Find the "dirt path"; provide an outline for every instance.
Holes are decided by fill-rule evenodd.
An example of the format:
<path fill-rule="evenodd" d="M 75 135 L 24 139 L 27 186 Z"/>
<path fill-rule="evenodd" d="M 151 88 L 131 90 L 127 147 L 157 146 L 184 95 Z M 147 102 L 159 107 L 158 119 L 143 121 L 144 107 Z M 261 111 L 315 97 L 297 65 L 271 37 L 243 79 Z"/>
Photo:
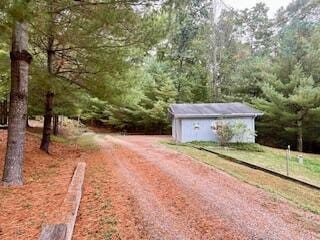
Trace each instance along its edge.
<path fill-rule="evenodd" d="M 100 136 L 99 141 L 103 146 L 105 153 L 107 167 L 112 175 L 112 185 L 109 190 L 119 222 L 118 226 L 121 239 L 258 239 L 319 239 L 319 230 L 311 223 L 318 220 L 319 216 L 301 211 L 284 202 L 275 200 L 268 194 L 263 191 L 242 182 L 220 171 L 211 169 L 194 161 L 188 157 L 167 149 L 158 143 L 159 138 L 150 136 L 132 136 L 122 137 Z"/>

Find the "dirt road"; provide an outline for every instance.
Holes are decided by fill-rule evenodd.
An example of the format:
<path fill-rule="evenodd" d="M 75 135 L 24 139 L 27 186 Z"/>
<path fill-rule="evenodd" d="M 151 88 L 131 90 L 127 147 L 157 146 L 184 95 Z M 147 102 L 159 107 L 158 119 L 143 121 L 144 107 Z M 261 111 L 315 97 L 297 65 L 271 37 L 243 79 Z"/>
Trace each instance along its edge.
<path fill-rule="evenodd" d="M 318 239 L 319 231 L 310 223 L 319 217 L 302 211 L 282 201 L 275 200 L 267 193 L 255 187 L 242 182 L 235 178 L 217 170 L 211 169 L 182 154 L 170 150 L 158 143 L 160 137 L 141 136 L 111 137 L 113 136 L 99 136 L 99 141 L 103 146 L 108 167 L 112 179 L 109 191 L 119 221 L 118 226 L 121 239 L 251 239 Z"/>

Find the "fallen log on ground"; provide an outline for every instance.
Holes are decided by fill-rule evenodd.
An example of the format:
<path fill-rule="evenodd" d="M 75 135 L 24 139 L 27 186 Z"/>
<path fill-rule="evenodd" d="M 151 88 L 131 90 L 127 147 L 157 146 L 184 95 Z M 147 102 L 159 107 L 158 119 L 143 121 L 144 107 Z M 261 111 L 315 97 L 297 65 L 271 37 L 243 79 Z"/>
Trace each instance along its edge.
<path fill-rule="evenodd" d="M 65 240 L 67 232 L 67 225 L 65 224 L 49 224 L 44 227 L 41 233 L 40 238 L 42 240 Z"/>
<path fill-rule="evenodd" d="M 62 209 L 67 209 L 67 212 L 65 216 L 63 216 L 63 223 L 59 224 L 46 225 L 43 229 L 40 236 L 39 240 L 71 240 L 75 224 L 78 211 L 80 204 L 82 193 L 82 188 L 84 179 L 86 163 L 80 162 L 77 166 L 68 189 L 68 191 L 63 203 Z"/>

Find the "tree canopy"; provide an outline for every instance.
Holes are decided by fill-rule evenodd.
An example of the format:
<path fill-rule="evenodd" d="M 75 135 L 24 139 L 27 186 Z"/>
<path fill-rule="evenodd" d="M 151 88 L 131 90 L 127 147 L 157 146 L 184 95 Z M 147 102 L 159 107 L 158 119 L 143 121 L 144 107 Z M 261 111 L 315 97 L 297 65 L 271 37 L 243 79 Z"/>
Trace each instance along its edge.
<path fill-rule="evenodd" d="M 261 2 L 249 9 L 239 10 L 233 9 L 220 0 L 177 0 L 157 1 L 153 0 L 121 1 L 76 1 L 66 0 L 44 1 L 13 1 L 7 0 L 1 2 L 0 27 L 2 33 L 0 37 L 0 100 L 8 95 L 10 31 L 14 19 L 25 17 L 30 25 L 30 49 L 34 59 L 31 67 L 28 112 L 29 116 L 46 114 L 45 98 L 48 91 L 54 92 L 54 101 L 53 114 L 62 114 L 72 117 L 79 116 L 84 122 L 104 125 L 119 130 L 160 133 L 166 133 L 170 127 L 170 120 L 167 115 L 167 109 L 170 103 L 224 102 L 235 101 L 246 102 L 264 111 L 265 115 L 258 123 L 258 140 L 264 143 L 282 146 L 289 144 L 301 150 L 303 145 L 305 150 L 311 151 L 320 146 L 319 128 L 317 123 L 319 114 L 320 58 L 320 3 L 316 0 L 294 0 L 285 8 L 281 8 L 273 18 L 269 18 L 268 7 Z"/>

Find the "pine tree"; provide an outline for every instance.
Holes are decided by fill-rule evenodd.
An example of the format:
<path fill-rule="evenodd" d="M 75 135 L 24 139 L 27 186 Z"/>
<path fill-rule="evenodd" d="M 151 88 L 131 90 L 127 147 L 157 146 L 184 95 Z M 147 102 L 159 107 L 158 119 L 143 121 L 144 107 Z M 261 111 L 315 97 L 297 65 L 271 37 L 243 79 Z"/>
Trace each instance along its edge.
<path fill-rule="evenodd" d="M 302 70 L 301 66 L 297 65 L 292 73 L 289 77 L 289 81 L 285 81 L 277 80 L 271 83 L 266 83 L 262 85 L 262 90 L 265 98 L 257 101 L 257 106 L 261 109 L 265 111 L 266 116 L 271 123 L 273 121 L 284 127 L 285 131 L 296 134 L 296 142 L 298 151 L 303 151 L 303 147 L 304 131 L 306 128 L 305 124 L 308 119 L 309 122 L 311 117 L 320 114 L 320 86 L 316 85 L 311 77 L 306 77 Z"/>
<path fill-rule="evenodd" d="M 161 135 L 165 129 L 166 130 L 169 124 L 169 121 L 167 113 L 169 105 L 175 101 L 176 94 L 177 94 L 173 81 L 171 80 L 167 70 L 167 66 L 161 63 L 154 61 L 154 59 L 148 59 L 148 65 L 146 71 L 148 81 L 147 85 L 145 89 L 145 96 L 139 104 L 140 108 L 141 122 L 145 127 L 147 131 L 149 129 L 154 129 Z"/>
<path fill-rule="evenodd" d="M 38 68 L 43 73 L 43 68 L 47 68 L 47 73 L 43 75 L 39 82 L 45 83 L 46 91 L 42 94 L 45 98 L 43 137 L 41 143 L 41 149 L 48 152 L 50 140 L 52 117 L 55 111 L 54 102 L 60 102 L 53 99 L 56 94 L 54 90 L 56 85 L 63 81 L 77 86 L 88 91 L 93 95 L 105 95 L 111 78 L 116 78 L 124 72 L 130 64 L 127 60 L 129 57 L 126 51 L 127 47 L 138 43 L 144 37 L 139 28 L 142 24 L 142 17 L 131 5 L 138 6 L 147 13 L 145 6 L 149 1 L 140 1 L 118 2 L 100 1 L 102 2 L 91 1 L 87 3 L 76 1 L 68 3 L 64 1 L 54 1 L 50 0 L 43 3 L 37 3 L 35 23 L 37 27 L 33 29 L 34 36 L 32 40 L 37 57 L 36 62 Z M 47 63 L 44 67 L 44 59 Z"/>
<path fill-rule="evenodd" d="M 14 12 L 18 16 L 14 16 L 12 31 L 12 45 L 10 54 L 11 62 L 11 78 L 10 101 L 7 147 L 3 177 L 3 181 L 5 185 L 23 185 L 23 166 L 24 154 L 25 134 L 27 110 L 28 84 L 29 72 L 29 67 L 32 57 L 28 51 L 29 38 L 28 35 L 28 24 L 26 19 L 28 6 L 28 1 L 21 3 L 16 3 L 11 6 L 10 10 Z"/>
<path fill-rule="evenodd" d="M 265 3 L 258 3 L 250 9 L 245 9 L 240 12 L 239 21 L 243 38 L 245 38 L 251 47 L 253 54 L 264 54 L 268 53 L 272 45 L 272 33 L 273 35 L 272 22 L 267 15 L 269 10 Z"/>

